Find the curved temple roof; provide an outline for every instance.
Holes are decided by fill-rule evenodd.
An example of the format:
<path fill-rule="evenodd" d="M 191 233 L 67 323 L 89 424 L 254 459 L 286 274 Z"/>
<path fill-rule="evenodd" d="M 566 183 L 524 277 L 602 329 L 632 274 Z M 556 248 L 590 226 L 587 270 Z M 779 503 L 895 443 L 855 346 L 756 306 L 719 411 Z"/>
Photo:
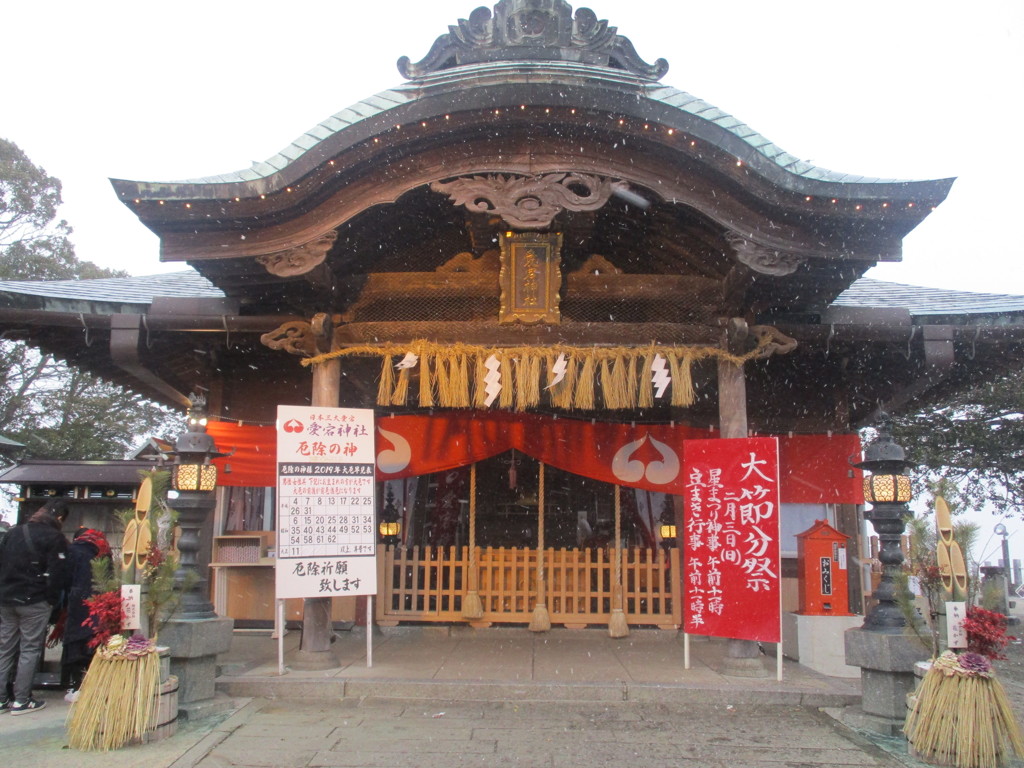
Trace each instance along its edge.
<path fill-rule="evenodd" d="M 399 70 L 413 80 L 351 105 L 318 124 L 270 158 L 239 171 L 179 181 L 155 182 L 111 180 L 124 203 L 164 200 L 226 200 L 267 196 L 286 190 L 320 166 L 359 143 L 384 137 L 405 124 L 424 122 L 465 111 L 486 111 L 508 106 L 580 107 L 618 114 L 624 119 L 650 122 L 666 143 L 676 143 L 680 152 L 689 152 L 678 134 L 685 133 L 689 140 L 714 146 L 771 183 L 793 193 L 865 200 L 887 198 L 929 208 L 944 200 L 953 179 L 918 182 L 837 172 L 814 166 L 781 149 L 742 121 L 683 91 L 654 82 L 669 68 L 664 58 L 649 66 L 639 58 L 629 41 L 583 7 L 570 19 L 571 9 L 563 0 L 553 0 L 546 10 L 524 0 L 501 0 L 492 12 L 480 7 L 439 38 L 424 59 L 413 65 L 406 56 L 399 60 Z M 136 211 L 144 221 L 189 220 L 188 214 L 166 211 L 150 212 L 140 209 Z M 535 120 L 557 122 L 557 116 L 536 116 Z"/>
<path fill-rule="evenodd" d="M 492 85 L 496 80 L 527 83 L 533 80 L 552 80 L 557 77 L 586 78 L 595 86 L 628 87 L 635 92 L 637 105 L 647 102 L 670 113 L 677 111 L 681 128 L 701 120 L 717 144 L 749 162 L 756 156 L 785 174 L 800 179 L 843 185 L 855 184 L 913 186 L 913 195 L 924 183 L 938 187 L 928 192 L 929 202 L 936 204 L 944 198 L 953 179 L 925 182 L 866 176 L 829 170 L 806 162 L 779 147 L 745 123 L 705 101 L 675 87 L 639 82 L 629 83 L 625 76 L 601 68 L 584 65 L 519 64 L 468 65 L 381 92 L 339 111 L 304 133 L 271 157 L 246 169 L 215 175 L 175 181 L 152 182 L 111 179 L 122 198 L 158 196 L 169 199 L 229 197 L 230 193 L 212 189 L 216 185 L 257 184 L 262 194 L 272 193 L 297 180 L 310 169 L 306 159 L 318 163 L 340 149 L 336 137 L 343 132 L 366 124 L 367 134 L 381 131 L 377 125 L 367 125 L 374 117 L 385 124 L 384 132 L 395 127 L 386 114 L 422 99 L 429 90 L 453 90 L 453 84 L 463 89 Z M 664 121 L 671 129 L 673 120 L 669 117 Z M 855 191 L 848 188 L 844 197 Z"/>

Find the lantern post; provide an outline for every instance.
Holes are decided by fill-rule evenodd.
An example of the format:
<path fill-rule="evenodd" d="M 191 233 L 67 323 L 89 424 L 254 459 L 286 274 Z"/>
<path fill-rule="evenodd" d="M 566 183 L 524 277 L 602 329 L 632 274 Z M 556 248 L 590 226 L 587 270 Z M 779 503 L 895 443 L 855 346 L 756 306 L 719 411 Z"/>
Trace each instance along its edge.
<path fill-rule="evenodd" d="M 841 718 L 847 725 L 891 736 L 900 736 L 906 716 L 906 697 L 915 688 L 914 665 L 930 652 L 908 624 L 898 599 L 899 584 L 897 577 L 903 562 L 900 540 L 910 513 L 908 505 L 912 495 L 911 481 L 905 472 L 914 465 L 906 459 L 905 450 L 893 441 L 891 419 L 883 413 L 878 428 L 878 439 L 864 450 L 864 460 L 853 465 L 871 473 L 864 478 L 864 499 L 873 506 L 864 515 L 876 529 L 881 545 L 879 556 L 883 569 L 880 583 L 873 593 L 878 602 L 867 614 L 862 626 L 848 629 L 844 636 L 846 665 L 861 668 L 861 702 L 844 708 Z"/>
<path fill-rule="evenodd" d="M 230 698 L 216 695 L 215 684 L 217 655 L 230 649 L 234 622 L 231 618 L 218 616 L 209 600 L 208 580 L 198 562 L 202 527 L 215 505 L 217 471 L 211 460 L 226 454 L 217 452 L 213 439 L 206 431 L 206 401 L 202 395 L 191 395 L 187 431 L 179 436 L 172 451 L 171 484 L 178 495 L 174 502 L 181 530 L 178 568 L 175 574 L 176 588 L 185 590 L 176 610 L 161 632 L 159 641 L 170 648 L 171 672 L 179 681 L 179 718 L 194 719 L 225 711 L 232 706 Z"/>
<path fill-rule="evenodd" d="M 901 544 L 901 538 L 907 521 L 911 515 L 909 507 L 913 492 L 911 481 L 905 472 L 915 464 L 906 460 L 904 449 L 893 441 L 891 419 L 883 414 L 878 429 L 878 439 L 865 449 L 863 460 L 853 466 L 871 473 L 864 477 L 864 499 L 873 506 L 865 512 L 865 519 L 871 522 L 879 538 L 880 545 L 879 558 L 882 565 L 881 581 L 872 594 L 877 602 L 866 616 L 863 625 L 864 629 L 877 632 L 901 632 L 908 625 L 898 598 L 899 583 L 897 578 L 904 560 Z"/>
<path fill-rule="evenodd" d="M 217 451 L 213 439 L 206 431 L 207 418 L 205 398 L 200 395 L 191 395 L 187 430 L 178 437 L 171 455 L 174 461 L 171 467 L 171 485 L 178 495 L 174 505 L 181 531 L 178 547 L 180 554 L 175 579 L 176 588 L 185 589 L 174 618 L 187 620 L 213 618 L 216 614 L 208 598 L 208 580 L 198 565 L 198 554 L 202 527 L 215 505 L 215 494 L 217 482 L 217 467 L 211 463 L 212 459 L 228 455 Z"/>

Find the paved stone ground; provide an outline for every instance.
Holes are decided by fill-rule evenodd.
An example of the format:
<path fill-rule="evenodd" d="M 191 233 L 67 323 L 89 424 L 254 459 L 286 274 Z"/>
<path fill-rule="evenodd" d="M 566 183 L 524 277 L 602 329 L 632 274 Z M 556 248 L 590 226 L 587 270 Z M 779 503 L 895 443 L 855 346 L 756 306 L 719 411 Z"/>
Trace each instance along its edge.
<path fill-rule="evenodd" d="M 1008 659 L 997 661 L 994 665 L 997 675 L 1003 684 L 1019 718 L 1024 718 L 1024 642 L 1021 638 L 1024 634 L 1024 625 L 1011 626 L 1009 631 L 1018 638 L 1015 642 L 1011 642 L 1004 652 Z"/>
<path fill-rule="evenodd" d="M 794 706 L 711 704 L 675 705 L 631 703 L 483 702 L 433 702 L 371 698 L 325 702 L 255 700 L 221 725 L 222 740 L 194 765 L 198 768 L 237 766 L 443 768 L 526 766 L 541 768 L 576 768 L 580 766 L 629 766 L 633 768 L 789 768 L 913 765 L 913 761 L 900 760 L 816 710 Z"/>

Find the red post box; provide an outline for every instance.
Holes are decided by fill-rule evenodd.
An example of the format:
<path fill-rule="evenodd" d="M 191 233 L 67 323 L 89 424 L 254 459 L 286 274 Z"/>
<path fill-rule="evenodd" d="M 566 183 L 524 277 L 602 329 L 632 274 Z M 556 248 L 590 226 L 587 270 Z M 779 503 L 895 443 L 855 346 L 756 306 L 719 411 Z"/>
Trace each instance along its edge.
<path fill-rule="evenodd" d="M 799 592 L 799 613 L 806 615 L 853 615 L 849 612 L 847 543 L 850 538 L 838 531 L 823 520 L 817 520 L 809 529 L 797 535 L 798 546 Z"/>

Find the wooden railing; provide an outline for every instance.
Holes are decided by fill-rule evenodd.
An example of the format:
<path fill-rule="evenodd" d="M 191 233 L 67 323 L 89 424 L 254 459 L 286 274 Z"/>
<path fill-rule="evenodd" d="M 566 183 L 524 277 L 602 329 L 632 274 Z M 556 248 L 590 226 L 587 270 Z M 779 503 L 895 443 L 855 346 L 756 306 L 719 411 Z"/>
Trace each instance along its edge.
<path fill-rule="evenodd" d="M 469 586 L 469 548 L 401 548 L 387 547 L 379 558 L 377 617 L 379 624 L 392 625 L 402 621 L 463 623 L 462 599 Z M 573 627 L 607 624 L 612 608 L 616 550 L 594 549 L 547 549 L 544 553 L 546 603 L 552 623 Z M 622 607 L 629 624 L 675 628 L 681 624 L 681 590 L 678 549 L 665 550 L 625 549 L 621 551 Z M 538 595 L 537 549 L 478 547 L 476 562 L 478 591 L 484 610 L 483 617 L 472 624 L 529 623 Z"/>

